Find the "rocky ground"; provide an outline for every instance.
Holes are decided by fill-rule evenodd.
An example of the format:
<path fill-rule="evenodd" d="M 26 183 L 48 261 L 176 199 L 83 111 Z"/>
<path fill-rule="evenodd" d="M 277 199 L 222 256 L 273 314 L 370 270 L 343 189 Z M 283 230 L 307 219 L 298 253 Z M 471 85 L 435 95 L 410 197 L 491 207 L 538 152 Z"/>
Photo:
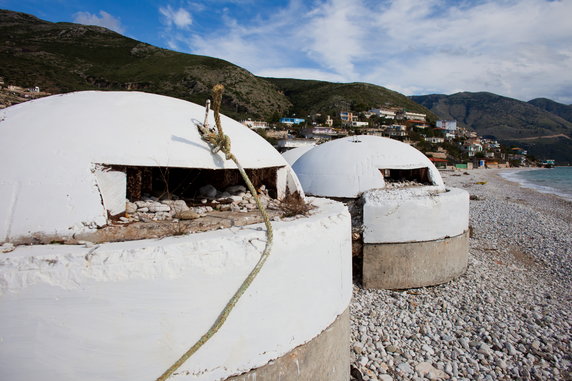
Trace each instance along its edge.
<path fill-rule="evenodd" d="M 354 285 L 354 297 L 351 305 L 352 329 L 352 380 L 421 380 L 425 379 L 474 380 L 572 380 L 572 202 L 519 187 L 498 176 L 499 170 L 474 170 L 467 172 L 452 172 L 443 174 L 446 185 L 466 189 L 471 195 L 471 229 L 469 264 L 466 274 L 444 285 L 404 291 L 367 290 Z"/>

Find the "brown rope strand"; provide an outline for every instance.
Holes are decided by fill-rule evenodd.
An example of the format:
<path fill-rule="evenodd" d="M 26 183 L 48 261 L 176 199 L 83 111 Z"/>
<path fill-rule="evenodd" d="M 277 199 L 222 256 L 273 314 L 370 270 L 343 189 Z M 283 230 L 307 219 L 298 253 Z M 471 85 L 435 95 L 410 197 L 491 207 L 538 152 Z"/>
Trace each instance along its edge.
<path fill-rule="evenodd" d="M 197 124 L 201 136 L 210 146 L 213 153 L 220 151 L 224 153 L 227 160 L 232 160 L 236 165 L 243 179 L 256 202 L 257 206 L 263 217 L 266 228 L 266 234 L 267 238 L 265 247 L 257 263 L 221 312 L 213 324 L 205 334 L 170 367 L 156 380 L 159 381 L 165 381 L 212 337 L 221 328 L 238 301 L 253 281 L 265 263 L 269 256 L 273 241 L 273 232 L 269 217 L 258 196 L 257 192 L 245 171 L 237 159 L 230 150 L 230 138 L 223 133 L 222 126 L 220 119 L 220 109 L 223 89 L 225 88 L 221 85 L 216 85 L 213 89 L 213 106 L 215 123 L 218 133 L 215 133 L 209 128 L 207 123 L 209 103 L 207 101 L 205 122 L 203 125 Z"/>

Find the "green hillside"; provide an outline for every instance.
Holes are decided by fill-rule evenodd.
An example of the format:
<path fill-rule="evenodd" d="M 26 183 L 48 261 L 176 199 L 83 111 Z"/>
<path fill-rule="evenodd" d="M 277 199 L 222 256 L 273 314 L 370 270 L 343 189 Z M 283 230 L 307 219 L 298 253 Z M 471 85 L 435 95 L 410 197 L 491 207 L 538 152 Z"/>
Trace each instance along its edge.
<path fill-rule="evenodd" d="M 408 111 L 424 113 L 428 114 L 429 119 L 436 120 L 436 115 L 426 108 L 418 104 L 402 94 L 376 85 L 364 83 L 334 83 L 322 81 L 312 80 L 266 78 L 285 94 L 293 104 L 292 112 L 301 116 L 316 113 L 334 114 L 343 110 L 364 111 L 374 107 L 386 106 L 401 107 Z"/>
<path fill-rule="evenodd" d="M 556 102 L 549 99 L 543 98 L 537 98 L 529 101 L 528 103 L 533 105 L 539 108 L 552 113 L 559 116 L 564 119 L 572 123 L 572 105 L 567 105 Z"/>
<path fill-rule="evenodd" d="M 63 23 L 50 23 L 26 14 L 0 10 L 0 76 L 4 77 L 5 82 L 27 87 L 35 86 L 52 93 L 94 89 L 107 90 L 138 90 L 177 97 L 202 104 L 210 94 L 210 90 L 215 83 L 223 83 L 226 88 L 222 111 L 232 116 L 240 115 L 262 117 L 274 111 L 285 112 L 291 105 L 288 99 L 270 83 L 229 62 L 209 57 L 178 53 L 145 44 L 100 27 Z"/>
<path fill-rule="evenodd" d="M 295 114 L 302 115 L 318 112 L 336 113 L 342 110 L 354 109 L 362 112 L 368 107 L 388 105 L 404 108 L 411 111 L 428 112 L 425 108 L 398 93 L 379 86 L 361 83 L 346 84 L 289 79 L 262 78 L 226 61 L 209 57 L 179 53 L 159 48 L 128 38 L 104 28 L 67 23 L 50 23 L 26 14 L 0 10 L 0 75 L 7 83 L 27 87 L 38 86 L 49 93 L 58 93 L 90 89 L 109 90 L 135 90 L 156 93 L 188 100 L 201 104 L 209 97 L 212 86 L 221 82 L 226 88 L 223 103 L 223 113 L 238 119 L 247 117 L 262 118 Z"/>

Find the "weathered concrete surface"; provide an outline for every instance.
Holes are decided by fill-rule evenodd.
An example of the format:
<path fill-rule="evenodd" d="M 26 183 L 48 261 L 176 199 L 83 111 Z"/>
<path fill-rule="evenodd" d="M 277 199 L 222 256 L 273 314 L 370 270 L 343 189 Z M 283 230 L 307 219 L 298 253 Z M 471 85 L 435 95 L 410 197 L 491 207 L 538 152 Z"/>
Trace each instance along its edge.
<path fill-rule="evenodd" d="M 294 349 L 290 352 L 264 366 L 238 376 L 230 377 L 225 381 L 273 381 L 277 380 L 284 381 L 347 381 L 350 377 L 350 356 L 349 352 L 350 336 L 349 308 L 347 309 L 323 332 L 309 342 Z"/>
<path fill-rule="evenodd" d="M 264 225 L 250 225 L 207 232 L 153 239 L 85 245 L 41 245 L 19 246 L 0 257 L 0 380 L 21 381 L 35 380 L 82 381 L 153 380 L 161 374 L 208 330 L 225 305 L 255 265 L 265 244 Z M 350 214 L 344 204 L 324 199 L 308 199 L 316 208 L 306 217 L 273 222 L 274 244 L 267 262 L 219 331 L 178 370 L 177 381 L 217 381 L 262 367 L 317 337 L 348 308 L 352 295 Z"/>
<path fill-rule="evenodd" d="M 365 243 L 379 244 L 384 243 L 393 243 L 422 242 L 442 239 L 459 235 L 468 229 L 469 215 L 469 194 L 465 189 L 450 188 L 443 192 L 434 186 L 388 189 L 376 189 L 364 193 L 363 221 L 364 227 L 363 238 Z"/>
<path fill-rule="evenodd" d="M 364 244 L 363 277 L 363 283 L 365 288 L 388 289 L 403 289 L 436 285 L 446 282 L 464 273 L 467 267 L 468 255 L 468 231 L 457 236 L 434 241 L 379 244 Z"/>

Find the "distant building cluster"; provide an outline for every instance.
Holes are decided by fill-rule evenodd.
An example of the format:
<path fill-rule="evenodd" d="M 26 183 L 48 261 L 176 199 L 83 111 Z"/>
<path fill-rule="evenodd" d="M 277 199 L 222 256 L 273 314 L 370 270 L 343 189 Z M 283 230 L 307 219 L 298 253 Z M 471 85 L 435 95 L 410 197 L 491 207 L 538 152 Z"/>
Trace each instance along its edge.
<path fill-rule="evenodd" d="M 0 109 L 6 108 L 6 107 L 24 102 L 33 99 L 39 98 L 44 96 L 51 95 L 50 93 L 44 92 L 41 91 L 40 87 L 36 86 L 31 87 L 27 88 L 22 87 L 11 84 L 6 84 L 4 77 L 0 77 Z"/>
<path fill-rule="evenodd" d="M 274 144 L 279 151 L 283 152 L 293 148 L 311 146 L 342 137 L 357 134 L 389 137 L 413 145 L 422 150 L 437 167 L 460 166 L 459 168 L 467 168 L 475 166 L 501 167 L 508 166 L 509 161 L 514 165 L 526 165 L 527 151 L 516 146 L 505 150 L 498 141 L 492 137 L 482 138 L 475 132 L 459 126 L 457 120 L 451 119 L 446 120 L 428 121 L 427 114 L 409 111 L 396 107 L 378 107 L 363 111 L 355 111 L 343 110 L 333 116 L 320 114 L 308 115 L 307 118 L 283 117 L 278 120 L 278 124 L 273 124 L 265 121 L 245 120 L 241 122 L 253 130 L 263 130 L 263 137 L 275 139 Z"/>

